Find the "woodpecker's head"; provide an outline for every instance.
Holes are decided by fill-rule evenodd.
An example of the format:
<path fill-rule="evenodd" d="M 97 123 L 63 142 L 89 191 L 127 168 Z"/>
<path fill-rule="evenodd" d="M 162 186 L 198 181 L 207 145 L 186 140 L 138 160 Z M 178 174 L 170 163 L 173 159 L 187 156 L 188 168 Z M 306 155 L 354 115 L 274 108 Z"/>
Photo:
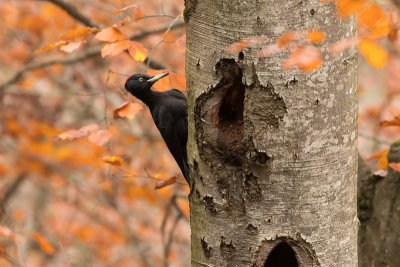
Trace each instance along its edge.
<path fill-rule="evenodd" d="M 147 91 L 149 91 L 153 84 L 160 79 L 168 75 L 170 73 L 163 73 L 154 76 L 150 76 L 146 74 L 135 74 L 131 76 L 126 80 L 125 85 L 125 89 L 135 96 L 140 95 L 146 92 Z"/>

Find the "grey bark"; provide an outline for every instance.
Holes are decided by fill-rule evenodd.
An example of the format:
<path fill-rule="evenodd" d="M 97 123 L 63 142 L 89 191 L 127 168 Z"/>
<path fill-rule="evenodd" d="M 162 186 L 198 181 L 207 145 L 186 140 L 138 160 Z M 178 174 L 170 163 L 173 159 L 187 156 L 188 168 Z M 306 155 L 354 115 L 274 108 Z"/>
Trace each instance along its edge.
<path fill-rule="evenodd" d="M 358 212 L 361 225 L 359 231 L 359 266 L 377 267 L 400 266 L 400 190 L 400 174 L 389 167 L 387 176 L 383 178 L 372 174 L 360 157 L 359 161 L 358 184 Z M 393 143 L 389 151 L 388 156 L 389 163 L 393 162 L 397 163 L 400 162 L 400 143 Z"/>
<path fill-rule="evenodd" d="M 256 0 L 185 0 L 185 20 L 187 24 L 186 74 L 188 87 L 189 119 L 188 158 L 191 170 L 192 189 L 190 196 L 192 243 L 192 266 L 268 266 L 276 252 L 284 254 L 277 261 L 293 258 L 299 266 L 357 266 L 357 227 L 356 204 L 357 154 L 356 150 L 358 101 L 357 94 L 357 50 L 349 49 L 335 58 L 324 52 L 324 64 L 316 72 L 304 73 L 297 70 L 283 71 L 281 65 L 288 52 L 265 58 L 256 58 L 254 48 L 246 48 L 241 53 L 233 55 L 226 52 L 226 48 L 237 41 L 254 36 L 265 36 L 272 45 L 282 33 L 307 29 L 319 29 L 328 33 L 326 43 L 332 43 L 356 34 L 355 20 L 339 20 L 333 4 L 324 4 L 317 0 L 304 1 Z"/>

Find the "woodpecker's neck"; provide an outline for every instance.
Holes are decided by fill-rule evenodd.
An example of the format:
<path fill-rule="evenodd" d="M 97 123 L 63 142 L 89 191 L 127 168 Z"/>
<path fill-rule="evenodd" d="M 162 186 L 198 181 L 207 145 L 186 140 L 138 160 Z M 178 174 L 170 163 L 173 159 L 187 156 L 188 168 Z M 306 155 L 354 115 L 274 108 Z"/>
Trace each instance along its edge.
<path fill-rule="evenodd" d="M 150 110 L 153 109 L 154 106 L 160 98 L 161 96 L 161 92 L 157 91 L 154 91 L 150 89 L 148 90 L 146 90 L 139 93 L 136 93 L 135 96 L 148 106 Z"/>

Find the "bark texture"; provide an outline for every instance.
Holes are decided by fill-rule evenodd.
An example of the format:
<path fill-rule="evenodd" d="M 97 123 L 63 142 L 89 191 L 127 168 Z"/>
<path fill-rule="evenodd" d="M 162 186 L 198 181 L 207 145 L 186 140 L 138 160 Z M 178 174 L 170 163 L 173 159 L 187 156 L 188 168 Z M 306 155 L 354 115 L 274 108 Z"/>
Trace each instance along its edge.
<path fill-rule="evenodd" d="M 400 174 L 389 167 L 387 176 L 383 178 L 372 174 L 360 157 L 359 162 L 358 182 L 359 186 L 358 195 L 358 214 L 361 225 L 359 232 L 359 266 L 377 267 L 400 266 L 399 247 L 400 249 Z M 395 142 L 391 147 L 388 154 L 388 161 L 397 163 L 400 162 L 400 142 Z"/>
<path fill-rule="evenodd" d="M 185 20 L 187 24 L 186 70 L 189 108 L 189 121 L 188 158 L 191 170 L 192 189 L 190 193 L 192 241 L 192 266 L 278 266 L 283 263 L 287 266 L 357 266 L 357 231 L 356 200 L 357 154 L 356 150 L 358 101 L 357 96 L 357 51 L 353 48 L 334 58 L 324 53 L 324 65 L 313 73 L 303 73 L 297 70 L 283 71 L 281 66 L 288 53 L 277 54 L 268 58 L 256 58 L 255 51 L 263 47 L 247 48 L 236 54 L 229 54 L 225 49 L 237 41 L 254 36 L 266 37 L 271 45 L 284 32 L 308 29 L 319 29 L 327 32 L 327 44 L 356 35 L 355 20 L 339 20 L 333 4 L 324 4 L 317 0 L 304 1 L 256 0 L 186 0 Z"/>

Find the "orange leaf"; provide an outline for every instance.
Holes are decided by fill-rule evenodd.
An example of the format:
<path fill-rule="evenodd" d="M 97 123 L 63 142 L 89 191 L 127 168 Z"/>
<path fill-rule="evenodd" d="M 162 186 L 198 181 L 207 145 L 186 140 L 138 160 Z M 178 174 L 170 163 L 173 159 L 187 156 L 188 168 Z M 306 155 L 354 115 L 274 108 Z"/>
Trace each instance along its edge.
<path fill-rule="evenodd" d="M 139 43 L 140 42 L 131 41 L 131 44 L 128 50 L 131 57 L 138 61 L 143 62 L 146 58 L 147 54 L 147 50 L 148 49 L 144 48 L 143 44 Z"/>
<path fill-rule="evenodd" d="M 121 166 L 123 163 L 123 159 L 117 156 L 112 156 L 108 157 L 103 157 L 102 160 L 103 162 L 108 163 L 115 166 Z"/>
<path fill-rule="evenodd" d="M 131 20 L 132 19 L 128 16 L 126 16 L 125 19 L 124 19 L 121 21 L 117 22 L 112 26 L 113 28 L 122 26 Z"/>
<path fill-rule="evenodd" d="M 61 46 L 60 49 L 62 51 L 68 53 L 70 53 L 78 49 L 82 44 L 86 43 L 86 41 L 80 41 L 76 42 L 71 42 L 66 45 Z"/>
<path fill-rule="evenodd" d="M 18 234 L 15 233 L 10 229 L 6 227 L 2 226 L 0 226 L 0 236 L 2 239 L 5 238 L 17 241 L 23 241 L 23 237 Z"/>
<path fill-rule="evenodd" d="M 348 17 L 353 14 L 361 10 L 365 4 L 367 0 L 338 0 L 337 3 L 337 9 L 339 13 L 342 17 Z"/>
<path fill-rule="evenodd" d="M 47 45 L 44 47 L 40 49 L 37 49 L 33 52 L 35 53 L 39 53 L 50 50 L 54 48 L 62 46 L 67 44 L 68 42 L 64 40 L 60 40 L 62 41 L 58 41 L 58 42 Z"/>
<path fill-rule="evenodd" d="M 131 41 L 127 40 L 123 40 L 111 44 L 107 44 L 102 48 L 101 53 L 101 54 L 103 58 L 107 56 L 114 56 L 118 54 L 131 47 Z"/>
<path fill-rule="evenodd" d="M 32 237 L 37 241 L 40 247 L 44 252 L 48 254 L 52 254 L 54 252 L 54 248 L 48 240 L 39 233 L 31 233 Z"/>
<path fill-rule="evenodd" d="M 57 136 L 54 136 L 53 139 L 58 141 L 59 140 L 73 140 L 73 139 L 87 136 L 93 131 L 99 130 L 98 129 L 98 125 L 94 124 L 90 124 L 88 125 L 83 127 L 78 130 L 69 130 Z"/>
<path fill-rule="evenodd" d="M 108 142 L 112 136 L 112 134 L 107 130 L 98 130 L 100 131 L 93 132 L 89 137 L 89 141 L 99 146 L 101 146 Z"/>
<path fill-rule="evenodd" d="M 387 155 L 389 150 L 387 149 L 382 155 L 379 160 L 378 165 L 380 169 L 386 170 L 388 167 L 388 162 Z"/>
<path fill-rule="evenodd" d="M 336 55 L 343 51 L 345 51 L 344 50 L 356 45 L 358 42 L 358 38 L 354 37 L 350 38 L 344 39 L 330 45 L 328 49 L 329 51 L 332 55 Z"/>
<path fill-rule="evenodd" d="M 358 19 L 359 17 L 359 22 L 363 23 L 365 25 L 370 28 L 374 27 L 382 22 L 387 21 L 387 17 L 386 14 L 379 5 L 375 4 L 371 4 L 359 14 Z"/>
<path fill-rule="evenodd" d="M 95 38 L 101 41 L 112 42 L 129 39 L 127 38 L 129 37 L 124 34 L 118 29 L 114 27 L 108 27 L 96 34 Z"/>
<path fill-rule="evenodd" d="M 397 126 L 400 126 L 400 121 L 399 117 L 400 116 L 396 117 L 392 120 L 388 121 L 382 121 L 380 124 L 381 127 Z"/>
<path fill-rule="evenodd" d="M 184 90 L 186 89 L 186 80 L 184 75 L 180 74 L 170 73 L 169 77 L 171 84 L 172 87 L 177 89 Z"/>
<path fill-rule="evenodd" d="M 378 69 L 383 68 L 387 62 L 388 56 L 387 52 L 379 46 L 372 42 L 368 40 L 364 39 L 362 39 L 359 44 L 359 50 L 361 54 L 365 57 L 369 64 Z"/>
<path fill-rule="evenodd" d="M 250 47 L 267 42 L 267 38 L 262 36 L 255 36 L 247 38 L 238 41 L 229 46 L 226 50 L 229 53 L 237 53 L 248 47 Z"/>
<path fill-rule="evenodd" d="M 142 109 L 142 106 L 140 104 L 136 103 L 125 102 L 114 110 L 113 113 L 113 118 L 116 119 L 124 118 L 133 119 L 136 114 Z"/>
<path fill-rule="evenodd" d="M 319 49 L 311 46 L 303 46 L 305 47 L 300 47 L 295 50 L 283 64 L 283 68 L 285 69 L 289 69 L 293 67 L 297 67 L 301 69 L 301 70 L 305 72 L 307 71 L 311 71 L 317 68 L 321 65 L 322 61 L 321 57 L 321 53 Z"/>
<path fill-rule="evenodd" d="M 184 53 L 186 50 L 186 34 L 184 34 L 184 35 L 176 40 L 176 45 L 177 49 L 180 53 Z"/>
<path fill-rule="evenodd" d="M 393 169 L 398 172 L 400 172 L 400 163 L 390 163 L 389 166 Z"/>
<path fill-rule="evenodd" d="M 277 43 L 279 48 L 283 48 L 283 47 L 287 46 L 293 42 L 299 39 L 302 35 L 302 33 L 300 32 L 287 32 L 283 34 L 277 39 Z"/>
<path fill-rule="evenodd" d="M 133 8 L 137 6 L 136 4 L 132 4 L 132 5 L 127 6 L 118 10 L 113 13 L 113 15 L 116 15 L 120 13 L 128 10 Z"/>
<path fill-rule="evenodd" d="M 72 41 L 76 39 L 81 38 L 89 34 L 100 31 L 100 29 L 88 27 L 82 27 L 84 28 L 80 28 L 70 31 L 59 36 L 57 39 L 62 39 L 68 41 Z"/>
<path fill-rule="evenodd" d="M 142 20 L 137 18 L 145 17 L 144 16 L 144 11 L 139 7 L 137 7 L 132 16 L 134 18 L 138 21 Z"/>
<path fill-rule="evenodd" d="M 307 35 L 307 37 L 311 43 L 321 43 L 325 41 L 326 37 L 326 35 L 324 31 L 316 30 L 312 31 L 310 31 Z"/>
<path fill-rule="evenodd" d="M 373 155 L 368 158 L 365 159 L 365 161 L 368 161 L 374 159 L 380 158 L 386 153 L 387 155 L 388 149 L 387 149 L 383 151 L 381 151 Z"/>
<path fill-rule="evenodd" d="M 369 36 L 369 37 L 374 39 L 382 37 L 387 35 L 391 32 L 391 28 L 389 24 L 389 22 L 387 18 L 387 14 L 383 11 L 381 7 L 375 4 L 372 4 L 361 12 L 358 18 L 359 18 L 360 25 L 361 24 L 367 27 L 371 32 Z"/>
<path fill-rule="evenodd" d="M 155 189 L 157 190 L 165 187 L 176 183 L 176 176 L 173 176 L 165 180 L 160 181 L 155 184 Z"/>

